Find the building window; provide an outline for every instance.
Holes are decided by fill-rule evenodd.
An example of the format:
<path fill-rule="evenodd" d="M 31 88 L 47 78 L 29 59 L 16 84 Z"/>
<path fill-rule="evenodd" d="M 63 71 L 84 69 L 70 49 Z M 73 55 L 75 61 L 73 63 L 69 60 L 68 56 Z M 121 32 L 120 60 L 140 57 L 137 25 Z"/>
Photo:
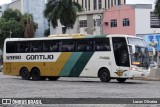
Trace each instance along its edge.
<path fill-rule="evenodd" d="M 113 0 L 111 0 L 111 7 L 113 7 Z"/>
<path fill-rule="evenodd" d="M 110 7 L 110 0 L 108 0 L 108 10 Z"/>
<path fill-rule="evenodd" d="M 117 27 L 117 19 L 112 19 L 110 22 L 111 27 Z"/>
<path fill-rule="evenodd" d="M 85 0 L 85 9 L 87 12 L 87 0 Z"/>
<path fill-rule="evenodd" d="M 150 15 L 150 27 L 153 28 L 160 28 L 160 18 L 158 18 L 158 16 L 153 12 L 151 12 Z"/>
<path fill-rule="evenodd" d="M 107 8 L 107 0 L 105 0 L 105 8 Z"/>
<path fill-rule="evenodd" d="M 99 7 L 99 9 L 102 9 L 102 0 L 100 0 L 98 1 Z"/>
<path fill-rule="evenodd" d="M 114 0 L 114 4 L 117 5 L 117 0 Z"/>
<path fill-rule="evenodd" d="M 123 26 L 130 26 L 130 23 L 129 18 L 124 18 L 123 21 Z"/>
<path fill-rule="evenodd" d="M 118 0 L 118 5 L 120 5 L 121 4 L 121 0 Z"/>
<path fill-rule="evenodd" d="M 93 0 L 94 8 L 94 10 L 97 10 L 97 0 Z"/>
<path fill-rule="evenodd" d="M 82 7 L 84 10 L 84 1 L 82 0 Z"/>
<path fill-rule="evenodd" d="M 88 0 L 88 9 L 90 12 L 90 0 Z"/>
<path fill-rule="evenodd" d="M 99 19 L 94 19 L 94 27 L 102 25 L 101 24 L 101 20 Z"/>
<path fill-rule="evenodd" d="M 83 20 L 79 21 L 79 23 L 80 27 L 87 27 L 87 20 Z"/>

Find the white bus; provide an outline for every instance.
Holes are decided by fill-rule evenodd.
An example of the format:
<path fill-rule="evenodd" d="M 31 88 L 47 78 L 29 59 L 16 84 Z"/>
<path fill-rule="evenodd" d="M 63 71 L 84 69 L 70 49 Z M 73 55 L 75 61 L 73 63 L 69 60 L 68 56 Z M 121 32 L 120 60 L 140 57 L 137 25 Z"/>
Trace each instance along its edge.
<path fill-rule="evenodd" d="M 11 75 L 20 76 L 24 79 L 27 80 L 31 79 L 36 80 L 44 80 L 47 78 L 50 80 L 56 80 L 60 77 L 99 77 L 102 82 L 108 82 L 112 79 L 117 79 L 118 82 L 125 82 L 126 79 L 133 78 L 138 78 L 148 76 L 150 71 L 149 66 L 149 58 L 146 45 L 143 39 L 138 37 L 126 35 L 100 35 L 94 36 L 77 34 L 73 35 L 54 35 L 49 37 L 41 38 L 9 38 L 5 40 L 4 44 L 3 59 L 4 57 L 3 67 L 3 71 L 4 75 Z"/>

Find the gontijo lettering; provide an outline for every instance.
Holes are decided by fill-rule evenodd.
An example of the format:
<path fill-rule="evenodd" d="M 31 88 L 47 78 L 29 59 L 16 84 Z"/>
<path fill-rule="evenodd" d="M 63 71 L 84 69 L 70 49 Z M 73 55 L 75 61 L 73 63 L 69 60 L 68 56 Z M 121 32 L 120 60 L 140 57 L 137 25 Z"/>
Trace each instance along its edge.
<path fill-rule="evenodd" d="M 39 60 L 43 59 L 47 60 L 54 59 L 54 56 L 52 55 L 27 55 L 26 58 L 28 60 Z"/>

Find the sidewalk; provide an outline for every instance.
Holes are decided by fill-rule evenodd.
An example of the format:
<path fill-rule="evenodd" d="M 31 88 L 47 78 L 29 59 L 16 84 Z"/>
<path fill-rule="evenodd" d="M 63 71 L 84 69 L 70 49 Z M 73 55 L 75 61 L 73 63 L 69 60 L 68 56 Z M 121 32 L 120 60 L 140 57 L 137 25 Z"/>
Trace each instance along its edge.
<path fill-rule="evenodd" d="M 150 73 L 148 77 L 142 78 L 142 80 L 155 81 L 160 81 L 160 68 L 151 68 L 151 69 Z"/>

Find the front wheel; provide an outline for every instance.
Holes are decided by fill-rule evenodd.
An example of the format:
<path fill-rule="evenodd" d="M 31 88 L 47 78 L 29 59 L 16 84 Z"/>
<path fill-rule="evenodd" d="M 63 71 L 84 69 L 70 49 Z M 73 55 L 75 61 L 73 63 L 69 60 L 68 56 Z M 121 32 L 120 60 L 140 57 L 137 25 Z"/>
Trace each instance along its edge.
<path fill-rule="evenodd" d="M 99 77 L 102 82 L 109 82 L 111 79 L 109 70 L 105 69 L 103 69 L 99 71 Z"/>
<path fill-rule="evenodd" d="M 116 80 L 120 83 L 124 83 L 126 80 L 126 78 L 119 78 Z"/>

